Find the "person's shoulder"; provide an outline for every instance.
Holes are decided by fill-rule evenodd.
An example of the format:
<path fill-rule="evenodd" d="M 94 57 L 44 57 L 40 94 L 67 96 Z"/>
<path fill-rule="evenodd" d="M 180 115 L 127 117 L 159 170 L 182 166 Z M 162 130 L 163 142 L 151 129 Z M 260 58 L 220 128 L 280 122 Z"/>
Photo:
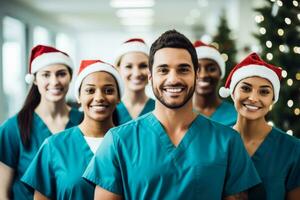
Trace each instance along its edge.
<path fill-rule="evenodd" d="M 12 117 L 10 117 L 4 121 L 1 125 L 1 127 L 7 127 L 16 126 L 18 122 L 17 123 L 17 119 L 18 115 L 17 114 L 13 115 Z"/>
<path fill-rule="evenodd" d="M 79 130 L 78 126 L 74 126 L 74 127 L 69 128 L 62 131 L 58 133 L 55 133 L 55 134 L 48 137 L 47 139 L 48 143 L 55 144 L 61 144 L 68 143 L 71 138 L 72 138 L 72 134 L 74 134 Z"/>
<path fill-rule="evenodd" d="M 232 127 L 224 125 L 220 123 L 206 117 L 202 115 L 198 115 L 197 120 L 198 125 L 200 130 L 204 128 L 205 126 L 210 134 L 215 134 L 221 137 L 239 137 L 239 133 L 232 128 Z"/>
<path fill-rule="evenodd" d="M 293 136 L 288 134 L 282 130 L 276 127 L 272 127 L 271 134 L 275 137 L 279 139 L 277 139 L 281 144 L 285 143 L 290 144 L 287 146 L 295 146 L 296 148 L 300 148 L 300 140 L 297 138 Z"/>
<path fill-rule="evenodd" d="M 111 134 L 121 136 L 119 137 L 126 136 L 133 134 L 139 132 L 134 130 L 136 130 L 141 126 L 145 124 L 149 119 L 151 117 L 152 113 L 151 112 L 136 118 L 116 127 L 110 129 Z"/>

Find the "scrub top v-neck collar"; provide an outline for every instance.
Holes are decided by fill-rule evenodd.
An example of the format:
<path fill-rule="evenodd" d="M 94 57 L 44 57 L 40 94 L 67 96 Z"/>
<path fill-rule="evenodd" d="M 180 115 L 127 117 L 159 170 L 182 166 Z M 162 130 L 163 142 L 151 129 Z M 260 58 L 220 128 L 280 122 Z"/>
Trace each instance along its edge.
<path fill-rule="evenodd" d="M 262 142 L 254 153 L 251 157 L 254 161 L 255 160 L 265 159 L 265 154 L 270 151 L 272 151 L 272 149 L 268 147 L 272 146 L 270 145 L 274 139 L 275 137 L 275 135 L 273 133 L 273 127 L 271 130 L 265 138 L 263 142 Z"/>
<path fill-rule="evenodd" d="M 69 119 L 68 122 L 65 127 L 64 130 L 73 126 L 77 124 L 77 123 L 72 120 L 72 114 L 74 111 L 75 113 L 74 108 L 70 108 L 72 109 L 70 110 L 68 115 Z M 42 126 L 44 130 L 46 130 L 51 134 L 49 135 L 55 134 L 51 132 L 47 125 L 39 115 L 35 112 L 34 111 L 34 116 L 40 121 Z"/>
<path fill-rule="evenodd" d="M 149 98 L 145 104 L 143 108 L 139 114 L 138 116 L 139 116 L 143 115 L 148 106 L 148 104 L 152 103 L 151 102 L 151 99 Z M 125 113 L 126 112 L 127 115 L 132 119 L 133 119 L 128 110 L 123 101 L 122 102 L 121 100 L 120 105 L 122 107 L 122 111 L 123 109 Z"/>
<path fill-rule="evenodd" d="M 199 116 L 196 117 L 190 125 L 188 129 L 185 133 L 183 137 L 177 146 L 174 145 L 167 133 L 160 122 L 158 120 L 153 113 L 151 113 L 148 119 L 148 123 L 150 124 L 154 131 L 158 136 L 160 138 L 161 144 L 167 151 L 169 153 L 175 158 L 179 156 L 185 152 L 185 151 L 189 146 L 196 134 L 199 134 L 199 129 L 193 127 L 197 126 L 197 121 Z"/>

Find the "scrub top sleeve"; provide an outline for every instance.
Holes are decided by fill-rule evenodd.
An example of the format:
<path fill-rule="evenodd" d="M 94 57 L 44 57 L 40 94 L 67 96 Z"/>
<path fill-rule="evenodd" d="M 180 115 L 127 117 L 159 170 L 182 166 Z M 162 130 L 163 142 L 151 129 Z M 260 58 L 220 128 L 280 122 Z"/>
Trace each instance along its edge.
<path fill-rule="evenodd" d="M 10 119 L 0 126 L 0 161 L 12 168 L 16 169 L 18 164 L 20 147 L 21 140 L 20 139 L 18 128 L 16 121 L 13 123 L 12 119 Z"/>
<path fill-rule="evenodd" d="M 116 148 L 117 144 L 117 135 L 114 135 L 109 131 L 105 136 L 101 144 L 96 153 L 90 162 L 83 175 L 85 179 L 101 187 L 102 188 L 111 192 L 122 196 L 123 192 L 122 185 L 122 179 L 117 150 Z"/>
<path fill-rule="evenodd" d="M 287 190 L 290 191 L 299 187 L 300 187 L 300 148 L 299 143 L 298 145 L 295 149 L 295 150 L 292 154 L 295 159 L 294 158 L 293 164 L 289 172 L 287 179 Z"/>
<path fill-rule="evenodd" d="M 228 162 L 226 178 L 224 188 L 223 195 L 224 197 L 240 193 L 260 183 L 261 181 L 257 172 L 248 154 L 238 133 L 235 134 L 231 141 L 228 158 Z"/>
<path fill-rule="evenodd" d="M 29 166 L 25 173 L 21 179 L 22 182 L 33 189 L 38 191 L 45 196 L 49 198 L 55 196 L 55 179 L 54 174 L 52 168 L 53 166 L 51 160 L 52 157 L 51 152 L 51 146 L 48 140 L 49 139 L 46 139 L 40 148 L 37 154 Z"/>

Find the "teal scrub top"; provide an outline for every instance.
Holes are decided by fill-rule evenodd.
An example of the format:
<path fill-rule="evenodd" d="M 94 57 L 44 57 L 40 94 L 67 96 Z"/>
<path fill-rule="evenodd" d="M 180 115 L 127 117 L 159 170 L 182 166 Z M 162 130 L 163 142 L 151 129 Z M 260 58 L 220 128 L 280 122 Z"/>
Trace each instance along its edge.
<path fill-rule="evenodd" d="M 199 115 L 193 122 L 178 146 L 174 146 L 163 127 L 155 116 L 151 112 L 137 119 L 115 128 L 111 129 L 105 136 L 102 144 L 89 164 L 83 176 L 87 180 L 115 194 L 122 195 L 124 199 L 167 199 L 188 200 L 201 199 L 220 200 L 223 196 L 227 196 L 244 191 L 253 186 L 260 183 L 260 179 L 251 160 L 244 147 L 239 134 L 230 128 L 215 122 Z"/>
<path fill-rule="evenodd" d="M 25 183 L 33 189 L 38 191 L 45 196 L 51 199 L 64 200 L 84 200 L 82 199 L 92 200 L 94 196 L 94 185 L 89 183 L 82 178 L 83 173 L 94 154 L 91 150 L 78 126 L 77 126 L 47 138 L 22 178 L 21 181 Z"/>
<path fill-rule="evenodd" d="M 117 121 L 116 125 L 120 125 L 125 123 L 131 120 L 132 120 L 132 118 L 123 102 L 122 101 L 117 105 L 116 109 Z M 145 114 L 154 110 L 155 106 L 155 100 L 149 98 L 139 116 L 141 116 Z"/>
<path fill-rule="evenodd" d="M 21 200 L 26 200 L 33 199 L 32 191 L 28 190 L 25 186 L 20 180 L 23 175 L 43 142 L 47 137 L 53 135 L 50 131 L 47 126 L 35 112 L 33 116 L 32 128 L 30 138 L 30 146 L 28 149 L 24 147 L 22 142 L 21 137 L 18 126 L 17 115 L 14 116 L 4 122 L 0 127 L 0 161 L 14 169 L 14 177 L 12 185 L 12 199 Z M 66 128 L 69 128 L 79 124 L 83 118 L 83 114 L 77 110 L 72 108 L 69 114 L 70 118 Z"/>
<path fill-rule="evenodd" d="M 287 192 L 300 187 L 300 141 L 292 136 L 288 135 L 282 131 L 278 129 L 273 127 L 271 131 L 256 151 L 252 157 L 252 160 L 259 174 L 266 191 L 267 200 L 280 200 L 285 199 Z"/>
<path fill-rule="evenodd" d="M 224 125 L 232 127 L 234 125 L 235 125 L 237 118 L 237 112 L 235 108 L 231 103 L 225 101 L 221 101 L 223 102 L 218 106 L 216 110 L 209 118 Z"/>

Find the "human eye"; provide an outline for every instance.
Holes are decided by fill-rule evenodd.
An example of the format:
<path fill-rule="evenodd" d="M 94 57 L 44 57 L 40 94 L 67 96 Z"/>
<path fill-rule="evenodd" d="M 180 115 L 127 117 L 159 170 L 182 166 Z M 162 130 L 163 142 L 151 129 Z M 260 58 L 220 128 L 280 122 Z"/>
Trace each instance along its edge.
<path fill-rule="evenodd" d="M 88 94 L 93 94 L 95 91 L 95 89 L 91 87 L 88 87 L 84 89 L 85 93 Z"/>
<path fill-rule="evenodd" d="M 271 93 L 269 89 L 265 88 L 261 89 L 260 89 L 259 93 L 263 96 L 266 96 Z"/>
<path fill-rule="evenodd" d="M 108 95 L 114 94 L 115 90 L 115 88 L 113 87 L 108 87 L 104 88 L 104 93 Z"/>
<path fill-rule="evenodd" d="M 161 67 L 157 70 L 158 72 L 158 73 L 162 74 L 166 74 L 168 71 L 169 70 L 165 67 Z"/>
<path fill-rule="evenodd" d="M 142 69 L 148 68 L 148 65 L 145 63 L 143 63 L 139 65 L 139 68 Z"/>
<path fill-rule="evenodd" d="M 209 73 L 213 73 L 213 72 L 217 71 L 217 66 L 215 65 L 210 65 L 207 69 L 207 70 Z"/>
<path fill-rule="evenodd" d="M 64 77 L 68 74 L 67 73 L 66 71 L 61 71 L 57 73 L 57 76 Z"/>
<path fill-rule="evenodd" d="M 131 69 L 132 67 L 132 65 L 130 64 L 128 64 L 126 65 L 125 66 L 126 69 Z"/>
<path fill-rule="evenodd" d="M 190 68 L 188 67 L 180 67 L 179 70 L 179 72 L 183 73 L 187 73 L 190 72 Z"/>
<path fill-rule="evenodd" d="M 244 92 L 250 92 L 251 91 L 251 87 L 247 85 L 243 85 L 239 88 Z"/>
<path fill-rule="evenodd" d="M 46 72 L 44 73 L 42 73 L 41 76 L 45 78 L 49 78 L 50 76 L 50 74 Z"/>

